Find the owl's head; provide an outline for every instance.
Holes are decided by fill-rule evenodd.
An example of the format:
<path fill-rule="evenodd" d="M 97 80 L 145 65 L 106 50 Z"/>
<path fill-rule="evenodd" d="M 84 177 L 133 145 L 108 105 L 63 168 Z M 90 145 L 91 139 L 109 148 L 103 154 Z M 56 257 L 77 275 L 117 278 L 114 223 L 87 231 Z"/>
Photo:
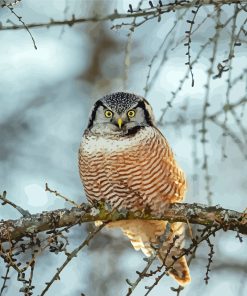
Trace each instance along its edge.
<path fill-rule="evenodd" d="M 109 134 L 133 134 L 142 128 L 148 126 L 154 126 L 154 118 L 152 109 L 150 105 L 144 98 L 134 94 L 130 93 L 121 92 L 117 92 L 103 97 L 95 103 L 91 113 L 88 126 L 88 130 L 99 132 L 99 131 L 103 131 Z"/>

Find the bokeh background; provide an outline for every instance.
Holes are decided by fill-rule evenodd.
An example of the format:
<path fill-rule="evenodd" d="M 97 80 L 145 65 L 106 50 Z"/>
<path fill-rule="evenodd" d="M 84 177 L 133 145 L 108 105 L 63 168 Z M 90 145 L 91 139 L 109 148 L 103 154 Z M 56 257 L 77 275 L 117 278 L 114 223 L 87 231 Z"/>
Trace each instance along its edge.
<path fill-rule="evenodd" d="M 188 71 L 184 32 L 189 26 L 186 20 L 192 17 L 191 9 L 177 11 L 163 15 L 160 22 L 155 18 L 139 26 L 127 26 L 122 23 L 132 23 L 133 19 L 121 19 L 112 21 L 88 22 L 71 26 L 59 26 L 30 29 L 37 46 L 36 51 L 27 30 L 0 30 L 0 191 L 7 190 L 7 197 L 32 213 L 71 206 L 45 191 L 45 181 L 52 188 L 69 197 L 78 203 L 87 201 L 78 175 L 77 156 L 80 140 L 94 101 L 106 94 L 115 91 L 127 91 L 146 96 L 152 105 L 160 128 L 169 141 L 181 166 L 186 173 L 189 185 L 186 202 L 211 203 L 242 212 L 246 207 L 247 175 L 246 156 L 247 152 L 246 113 L 243 103 L 227 115 L 223 108 L 226 103 L 235 103 L 246 96 L 247 84 L 247 63 L 245 34 L 240 34 L 242 45 L 235 48 L 235 56 L 230 65 L 232 73 L 226 72 L 218 80 L 211 77 L 217 73 L 217 64 L 228 57 L 231 40 L 235 5 L 222 8 L 220 19 L 221 24 L 230 20 L 221 30 L 218 39 L 216 54 L 214 56 L 214 41 L 208 42 L 210 37 L 215 38 L 216 12 L 214 7 L 203 7 L 197 17 L 198 24 L 203 23 L 192 36 L 191 49 L 192 60 L 197 60 L 193 66 L 195 85 L 191 87 L 191 78 L 188 74 L 180 90 L 180 82 Z M 60 281 L 56 282 L 46 295 L 79 295 L 83 293 L 88 296 L 115 295 L 125 295 L 127 291 L 126 277 L 133 281 L 136 277 L 136 271 L 144 266 L 143 255 L 133 250 L 127 240 L 117 231 L 104 230 L 62 273 Z M 247 295 L 247 250 L 246 237 L 241 244 L 234 232 L 220 232 L 213 241 L 215 253 L 211 269 L 209 285 L 205 285 L 204 280 L 209 250 L 207 244 L 201 246 L 191 266 L 192 282 L 180 295 L 218 295 L 222 293 L 226 296 Z M 138 1 L 111 0 L 76 1 L 68 0 L 34 1 L 26 0 L 17 4 L 13 10 L 28 24 L 70 18 L 74 14 L 76 18 L 108 15 L 116 9 L 126 14 L 130 3 L 137 8 Z M 33 295 L 37 296 L 65 258 L 63 254 L 55 255 L 45 251 L 39 258 L 35 269 L 34 280 L 36 289 Z M 206 144 L 201 143 L 203 107 L 207 98 L 210 105 L 207 110 L 208 116 L 219 111 L 218 124 L 210 120 L 206 121 Z M 170 287 L 177 287 L 173 280 L 167 277 L 152 291 L 151 295 L 175 295 Z M 83 225 L 74 228 L 71 235 L 71 250 L 85 237 L 89 226 Z M 1 25 L 6 26 L 18 23 L 18 19 L 4 6 L 0 11 Z M 12 270 L 11 281 L 3 295 L 19 295 L 20 283 L 16 281 L 16 274 Z M 9 206 L 1 206 L 0 219 L 16 218 L 21 215 Z M 133 295 L 144 295 L 146 285 L 153 283 L 152 279 L 144 279 Z M 246 17 L 240 13 L 235 21 L 236 28 L 240 28 Z M 202 46 L 209 42 L 200 56 L 196 58 Z M 143 7 L 149 7 L 148 1 L 143 1 Z M 166 39 L 167 32 L 177 26 Z M 0 274 L 4 274 L 4 266 L 0 266 Z M 206 148 L 207 168 L 205 170 L 205 152 Z M 151 61 L 152 65 L 149 79 L 148 76 Z M 166 106 L 172 100 L 172 108 Z M 150 83 L 146 92 L 147 78 Z M 227 130 L 224 124 L 227 116 Z M 159 120 L 164 112 L 163 121 Z M 212 72 L 208 80 L 210 68 Z"/>

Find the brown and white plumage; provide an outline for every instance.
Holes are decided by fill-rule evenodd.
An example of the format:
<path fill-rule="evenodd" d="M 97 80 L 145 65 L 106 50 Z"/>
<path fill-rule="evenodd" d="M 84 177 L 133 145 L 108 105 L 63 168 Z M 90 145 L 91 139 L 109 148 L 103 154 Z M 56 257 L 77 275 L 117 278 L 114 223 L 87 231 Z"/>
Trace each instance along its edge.
<path fill-rule="evenodd" d="M 88 126 L 84 133 L 79 152 L 79 168 L 81 177 L 87 197 L 91 202 L 100 201 L 106 201 L 114 208 L 123 208 L 133 210 L 142 210 L 148 207 L 152 213 L 159 215 L 167 204 L 182 201 L 185 195 L 186 184 L 183 172 L 177 164 L 167 141 L 154 124 L 152 109 L 146 100 L 136 95 L 125 93 L 116 93 L 105 97 L 95 103 Z M 109 227 L 120 227 L 124 233 L 130 240 L 136 250 L 142 250 L 145 255 L 150 256 L 155 252 L 153 246 L 159 242 L 159 237 L 163 235 L 166 229 L 166 222 L 158 220 L 152 221 L 133 220 L 112 222 Z M 183 225 L 179 223 L 173 223 L 169 233 L 159 252 L 159 256 L 162 260 L 167 259 L 165 263 L 168 267 L 173 262 L 172 255 L 179 255 L 183 240 Z M 180 284 L 185 285 L 191 280 L 185 257 L 181 257 L 174 265 L 170 273 Z M 166 252 L 174 240 L 175 235 L 180 236 L 166 258 Z"/>

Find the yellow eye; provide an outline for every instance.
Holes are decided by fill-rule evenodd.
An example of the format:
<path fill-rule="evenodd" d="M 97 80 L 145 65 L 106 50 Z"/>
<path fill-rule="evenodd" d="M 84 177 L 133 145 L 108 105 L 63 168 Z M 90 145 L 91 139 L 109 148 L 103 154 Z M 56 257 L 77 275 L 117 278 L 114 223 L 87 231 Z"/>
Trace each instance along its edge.
<path fill-rule="evenodd" d="M 105 117 L 110 118 L 113 116 L 113 112 L 109 110 L 106 110 L 105 113 Z"/>
<path fill-rule="evenodd" d="M 133 118 L 135 115 L 135 111 L 133 110 L 129 110 L 127 114 L 129 118 Z"/>

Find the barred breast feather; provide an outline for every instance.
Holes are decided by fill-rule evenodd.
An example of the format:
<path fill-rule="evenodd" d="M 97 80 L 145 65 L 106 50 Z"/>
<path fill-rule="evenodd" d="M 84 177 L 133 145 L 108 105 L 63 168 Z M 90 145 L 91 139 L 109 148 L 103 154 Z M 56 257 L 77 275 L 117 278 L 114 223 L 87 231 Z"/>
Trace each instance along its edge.
<path fill-rule="evenodd" d="M 166 203 L 177 202 L 181 201 L 184 197 L 186 188 L 186 183 L 183 173 L 176 163 L 171 150 L 166 140 L 156 128 L 152 127 L 145 127 L 133 136 L 120 137 L 109 137 L 98 135 L 89 135 L 85 134 L 82 140 L 79 153 L 79 164 L 80 174 L 85 190 L 87 197 L 90 201 L 108 201 L 114 207 L 122 207 L 134 210 L 143 208 L 147 206 L 156 213 L 164 207 Z"/>

